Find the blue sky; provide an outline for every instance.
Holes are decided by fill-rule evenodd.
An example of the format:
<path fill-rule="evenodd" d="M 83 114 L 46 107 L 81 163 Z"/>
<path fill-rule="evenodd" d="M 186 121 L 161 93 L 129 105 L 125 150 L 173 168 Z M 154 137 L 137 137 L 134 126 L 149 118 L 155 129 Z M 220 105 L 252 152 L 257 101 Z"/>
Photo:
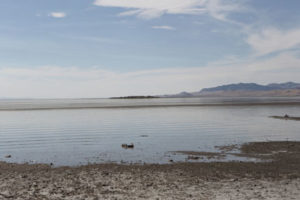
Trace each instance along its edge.
<path fill-rule="evenodd" d="M 206 87 L 235 82 L 255 82 L 264 84 L 269 82 L 300 81 L 300 1 L 296 0 L 173 0 L 48 0 L 41 1 L 37 0 L 19 1 L 15 0 L 1 0 L 0 5 L 0 96 L 21 98 L 26 97 L 56 98 L 73 97 L 99 97 L 174 93 L 184 91 L 196 91 Z"/>

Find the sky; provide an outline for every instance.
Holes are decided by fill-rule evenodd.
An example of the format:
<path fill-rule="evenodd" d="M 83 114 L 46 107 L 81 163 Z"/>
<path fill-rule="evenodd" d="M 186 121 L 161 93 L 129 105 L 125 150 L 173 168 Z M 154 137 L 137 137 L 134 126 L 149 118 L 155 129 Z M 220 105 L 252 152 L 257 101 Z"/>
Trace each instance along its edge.
<path fill-rule="evenodd" d="M 0 0 L 0 97 L 15 98 L 98 98 L 116 96 L 171 94 L 184 91 L 193 92 L 209 87 L 232 83 L 251 82 L 262 84 L 291 81 L 300 82 L 300 1 L 296 0 L 139 0 L 21 0 Z"/>

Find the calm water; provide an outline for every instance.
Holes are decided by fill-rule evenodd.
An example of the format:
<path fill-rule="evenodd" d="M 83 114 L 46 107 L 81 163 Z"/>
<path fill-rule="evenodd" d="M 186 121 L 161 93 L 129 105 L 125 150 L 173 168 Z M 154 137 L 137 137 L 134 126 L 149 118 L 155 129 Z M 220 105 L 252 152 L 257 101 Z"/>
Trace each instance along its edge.
<path fill-rule="evenodd" d="M 127 100 L 94 99 L 88 100 L 81 99 L 57 100 L 0 100 L 0 160 L 11 162 L 26 162 L 53 163 L 57 165 L 72 165 L 85 164 L 89 162 L 131 162 L 166 163 L 171 158 L 180 161 L 185 157 L 172 157 L 171 151 L 185 150 L 204 151 L 215 151 L 214 146 L 247 142 L 252 141 L 281 140 L 300 140 L 300 121 L 288 121 L 269 118 L 270 115 L 282 115 L 286 114 L 300 116 L 300 104 L 266 105 L 243 105 L 243 103 L 272 102 L 300 102 L 300 98 L 229 98 L 225 99 L 191 98 L 189 99 L 161 99 Z M 136 148 L 127 150 L 121 148 L 121 143 L 134 143 Z M 235 106 L 227 106 L 227 102 L 239 104 Z M 55 108 L 82 108 L 80 109 L 53 109 Z M 218 106 L 209 106 L 205 104 L 218 104 Z M 4 158 L 8 154 L 13 156 L 10 158 Z M 148 137 L 140 137 L 144 134 Z"/>

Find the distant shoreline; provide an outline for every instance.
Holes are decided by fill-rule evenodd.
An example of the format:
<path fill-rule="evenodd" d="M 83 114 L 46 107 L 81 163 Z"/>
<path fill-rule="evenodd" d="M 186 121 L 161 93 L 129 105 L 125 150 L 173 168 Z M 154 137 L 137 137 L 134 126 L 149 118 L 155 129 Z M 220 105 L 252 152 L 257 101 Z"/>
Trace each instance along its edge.
<path fill-rule="evenodd" d="M 161 98 L 157 96 L 125 96 L 123 97 L 112 97 L 108 99 L 146 99 Z"/>
<path fill-rule="evenodd" d="M 270 118 L 278 119 L 285 120 L 289 120 L 300 121 L 300 117 L 297 117 L 285 115 L 286 116 L 270 116 Z"/>

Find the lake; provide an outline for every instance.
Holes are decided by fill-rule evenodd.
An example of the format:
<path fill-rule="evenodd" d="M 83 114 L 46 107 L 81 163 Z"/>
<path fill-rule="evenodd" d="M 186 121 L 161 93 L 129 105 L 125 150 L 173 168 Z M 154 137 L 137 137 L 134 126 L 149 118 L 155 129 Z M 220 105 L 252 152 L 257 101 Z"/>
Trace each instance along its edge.
<path fill-rule="evenodd" d="M 136 163 L 167 163 L 171 157 L 174 161 L 184 161 L 185 156 L 173 155 L 171 151 L 215 151 L 215 146 L 243 143 L 253 141 L 282 140 L 300 140 L 300 121 L 279 120 L 268 117 L 272 115 L 282 115 L 287 114 L 294 116 L 300 116 L 300 98 L 272 98 L 168 98 L 146 99 L 24 99 L 14 100 L 4 99 L 0 100 L 0 160 L 10 162 L 25 163 L 53 163 L 57 166 L 66 165 L 72 166 L 91 163 L 117 162 Z M 134 149 L 124 149 L 120 146 L 124 143 L 134 143 Z M 4 157 L 11 154 L 11 158 Z"/>

